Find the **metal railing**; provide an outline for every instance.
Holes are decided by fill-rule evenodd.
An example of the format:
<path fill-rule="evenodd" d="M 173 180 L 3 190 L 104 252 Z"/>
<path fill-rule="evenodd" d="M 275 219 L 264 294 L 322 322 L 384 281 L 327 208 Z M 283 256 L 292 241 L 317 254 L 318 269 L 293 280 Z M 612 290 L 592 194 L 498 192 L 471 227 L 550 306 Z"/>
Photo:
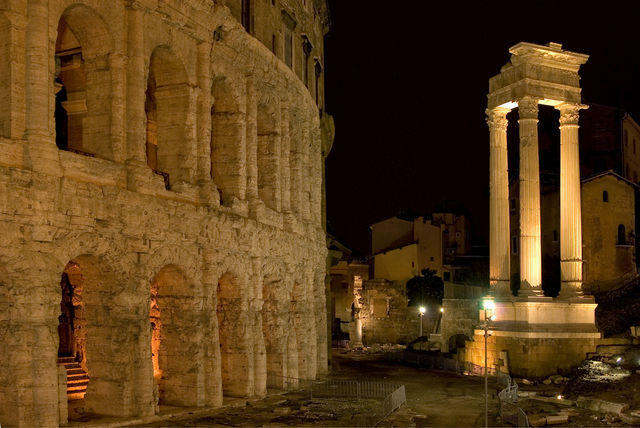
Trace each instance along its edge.
<path fill-rule="evenodd" d="M 500 414 L 502 421 L 517 427 L 527 428 L 530 426 L 526 412 L 516 404 L 518 399 L 518 386 L 516 382 L 512 382 L 509 376 L 503 374 L 503 380 L 505 375 L 508 379 L 506 388 L 502 389 L 498 394 L 500 406 Z M 500 383 L 500 375 L 498 379 Z"/>
<path fill-rule="evenodd" d="M 359 425 L 370 426 L 375 426 L 404 404 L 406 403 L 406 391 L 404 385 L 385 382 L 334 379 L 316 380 L 310 380 L 279 376 L 267 376 L 267 385 L 269 389 L 287 391 L 298 391 L 309 394 L 310 399 L 332 399 L 345 398 L 359 400 L 376 400 L 381 402 L 381 406 L 376 406 L 376 410 L 359 418 Z"/>

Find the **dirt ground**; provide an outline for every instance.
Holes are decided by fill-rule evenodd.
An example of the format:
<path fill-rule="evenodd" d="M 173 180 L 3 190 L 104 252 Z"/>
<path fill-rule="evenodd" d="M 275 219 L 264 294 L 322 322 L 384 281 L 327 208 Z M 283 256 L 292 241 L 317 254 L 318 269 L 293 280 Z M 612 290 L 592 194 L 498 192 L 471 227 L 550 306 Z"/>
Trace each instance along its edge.
<path fill-rule="evenodd" d="M 356 379 L 382 381 L 404 384 L 406 389 L 407 404 L 377 425 L 386 427 L 397 426 L 484 426 L 484 385 L 481 378 L 456 375 L 449 373 L 396 365 L 378 361 L 376 355 L 352 355 L 336 354 L 334 358 L 330 377 L 338 379 Z M 208 416 L 149 424 L 143 426 L 152 427 L 188 426 L 208 427 L 241 426 L 364 426 L 371 421 L 366 417 L 372 414 L 379 402 L 374 400 L 310 400 L 308 394 L 290 393 L 281 395 L 270 396 L 262 400 L 251 402 L 242 407 L 223 408 Z M 496 420 L 497 402 L 495 385 L 490 385 L 489 420 L 490 427 L 502 425 Z"/>

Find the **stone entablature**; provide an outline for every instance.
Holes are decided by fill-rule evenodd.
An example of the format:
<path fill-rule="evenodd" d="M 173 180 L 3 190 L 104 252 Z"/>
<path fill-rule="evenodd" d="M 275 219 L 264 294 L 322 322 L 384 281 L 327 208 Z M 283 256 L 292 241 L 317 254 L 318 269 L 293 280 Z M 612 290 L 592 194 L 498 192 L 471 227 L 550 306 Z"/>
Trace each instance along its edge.
<path fill-rule="evenodd" d="M 11 0 L 0 4 L 0 94 L 0 226 L 0 419 L 2 426 L 57 426 L 65 421 L 58 411 L 59 374 L 57 361 L 62 273 L 71 268 L 81 271 L 83 324 L 83 365 L 90 378 L 85 398 L 87 412 L 122 417 L 153 415 L 159 403 L 186 406 L 218 406 L 224 396 L 264 395 L 267 384 L 288 377 L 312 378 L 327 371 L 325 281 L 326 247 L 322 221 L 323 146 L 318 105 L 298 76 L 239 24 L 226 7 L 211 1 Z M 81 149 L 74 152 L 56 147 L 56 119 L 60 70 L 68 66 L 57 46 L 62 19 L 81 47 L 86 82 L 85 101 L 80 133 Z M 162 327 L 159 364 L 162 371 L 154 378 L 149 304 L 159 310 Z M 157 122 L 151 130 L 147 94 L 153 86 Z M 158 175 L 149 167 L 149 140 L 157 149 Z"/>

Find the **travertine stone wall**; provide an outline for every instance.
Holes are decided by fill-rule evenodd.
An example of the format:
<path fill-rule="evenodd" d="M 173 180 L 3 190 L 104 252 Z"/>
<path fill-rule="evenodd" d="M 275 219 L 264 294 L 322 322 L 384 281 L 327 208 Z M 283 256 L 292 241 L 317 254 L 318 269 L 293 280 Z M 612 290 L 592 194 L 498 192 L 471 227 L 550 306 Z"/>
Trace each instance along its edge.
<path fill-rule="evenodd" d="M 85 398 L 86 412 L 120 417 L 143 416 L 155 413 L 160 403 L 187 406 L 220 406 L 223 395 L 244 396 L 265 394 L 267 382 L 280 376 L 313 377 L 327 372 L 325 288 L 326 245 L 321 219 L 323 157 L 319 113 L 314 96 L 297 74 L 245 30 L 222 2 L 199 0 L 8 0 L 0 3 L 0 95 L 5 102 L 0 107 L 0 398 L 1 426 L 57 426 L 64 419 L 59 416 L 58 333 L 62 273 L 71 261 L 81 275 L 85 363 L 90 379 Z M 82 147 L 90 156 L 57 149 L 55 139 L 56 42 L 61 18 L 81 45 L 86 73 L 86 116 L 83 122 Z M 146 164 L 147 125 L 146 94 L 150 72 L 155 80 L 158 157 L 158 170 L 168 174 L 168 184 Z M 269 134 L 261 134 L 261 111 L 269 112 Z M 156 377 L 152 357 L 152 342 L 159 339 Z M 152 331 L 150 314 L 160 326 L 160 332 Z M 153 283 L 156 309 L 150 313 Z"/>

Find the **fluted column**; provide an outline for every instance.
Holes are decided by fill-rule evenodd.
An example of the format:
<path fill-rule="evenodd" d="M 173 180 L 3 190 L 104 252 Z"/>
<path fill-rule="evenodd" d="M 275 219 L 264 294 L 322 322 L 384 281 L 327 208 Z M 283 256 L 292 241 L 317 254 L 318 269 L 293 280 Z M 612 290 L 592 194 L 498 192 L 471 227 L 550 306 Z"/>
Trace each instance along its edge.
<path fill-rule="evenodd" d="M 510 258 L 509 199 L 508 171 L 507 138 L 506 132 L 508 123 L 506 117 L 509 109 L 497 108 L 492 110 L 487 110 L 487 121 L 490 132 L 490 283 L 492 293 L 497 296 L 508 296 L 510 292 Z"/>
<path fill-rule="evenodd" d="M 538 100 L 531 97 L 525 97 L 518 102 L 519 108 L 520 159 L 519 164 L 520 234 L 520 285 L 519 296 L 542 295 L 541 280 L 541 246 L 540 191 L 538 137 Z"/>
<path fill-rule="evenodd" d="M 588 107 L 583 105 L 565 103 L 556 107 L 560 112 L 560 247 L 561 269 L 561 297 L 573 297 L 582 295 L 582 243 L 581 220 L 581 191 L 580 182 L 578 121 L 579 117 L 579 110 Z"/>

